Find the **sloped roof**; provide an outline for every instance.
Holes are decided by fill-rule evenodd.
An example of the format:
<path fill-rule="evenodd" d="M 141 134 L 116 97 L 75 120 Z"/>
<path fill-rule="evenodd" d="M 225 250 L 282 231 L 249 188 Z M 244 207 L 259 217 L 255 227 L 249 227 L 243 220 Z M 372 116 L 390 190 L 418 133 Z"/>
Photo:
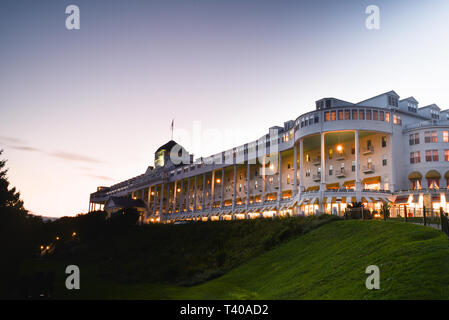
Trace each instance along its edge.
<path fill-rule="evenodd" d="M 158 148 L 155 153 L 157 153 L 162 150 L 164 150 L 171 151 L 171 150 L 174 146 L 178 144 L 174 140 L 170 140 L 170 141 Z"/>
<path fill-rule="evenodd" d="M 418 102 L 413 96 L 403 99 L 399 100 L 401 101 L 411 101 L 415 103 L 419 103 Z"/>
<path fill-rule="evenodd" d="M 133 199 L 125 197 L 111 197 L 107 202 L 104 208 L 109 207 L 116 207 L 127 208 L 138 207 L 142 208 L 146 207 L 145 203 L 140 199 Z M 114 206 L 110 206 L 111 202 L 113 202 Z"/>
<path fill-rule="evenodd" d="M 397 98 L 401 97 L 393 90 L 386 92 L 370 98 L 364 100 L 357 103 L 356 105 L 359 105 L 364 102 L 374 99 L 383 95 L 392 95 L 397 97 Z"/>
<path fill-rule="evenodd" d="M 440 110 L 440 108 L 435 104 L 432 104 L 419 108 L 420 110 L 430 108 L 432 108 Z"/>

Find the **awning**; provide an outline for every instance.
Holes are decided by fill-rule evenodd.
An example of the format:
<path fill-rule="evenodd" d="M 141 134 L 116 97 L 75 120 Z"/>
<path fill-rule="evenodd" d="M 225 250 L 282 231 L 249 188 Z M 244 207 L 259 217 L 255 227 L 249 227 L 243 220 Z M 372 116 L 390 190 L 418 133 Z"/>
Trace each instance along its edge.
<path fill-rule="evenodd" d="M 326 189 L 338 189 L 340 185 L 337 181 L 336 183 L 334 183 L 326 184 Z"/>
<path fill-rule="evenodd" d="M 361 202 L 368 203 L 368 200 L 364 197 L 362 197 L 361 200 Z"/>
<path fill-rule="evenodd" d="M 418 180 L 422 179 L 422 174 L 419 172 L 415 171 L 415 172 L 410 173 L 408 177 L 409 180 Z"/>
<path fill-rule="evenodd" d="M 301 199 L 298 204 L 298 206 L 301 206 L 303 203 L 305 199 Z"/>
<path fill-rule="evenodd" d="M 342 197 L 341 199 L 341 203 L 346 203 L 347 199 L 346 201 L 347 197 Z"/>
<path fill-rule="evenodd" d="M 322 203 L 325 204 L 327 203 L 327 197 L 323 197 Z"/>
<path fill-rule="evenodd" d="M 319 203 L 319 199 L 317 196 L 313 202 L 312 200 L 312 204 L 318 205 Z"/>
<path fill-rule="evenodd" d="M 306 191 L 318 191 L 320 188 L 319 184 L 318 186 L 312 186 L 307 188 Z"/>
<path fill-rule="evenodd" d="M 404 204 L 408 203 L 408 196 L 404 197 L 397 197 L 395 201 L 393 202 L 396 204 Z"/>
<path fill-rule="evenodd" d="M 298 201 L 295 201 L 287 206 L 290 208 L 291 208 L 298 204 Z"/>
<path fill-rule="evenodd" d="M 432 196 L 432 201 L 435 202 L 440 202 L 441 200 L 441 196 L 439 195 L 436 195 Z"/>
<path fill-rule="evenodd" d="M 440 179 L 441 177 L 440 173 L 438 171 L 434 170 L 431 170 L 427 172 L 425 177 L 428 179 Z"/>
<path fill-rule="evenodd" d="M 317 197 L 314 197 L 310 202 L 309 200 L 309 204 L 315 204 L 315 201 L 318 200 Z"/>
<path fill-rule="evenodd" d="M 380 183 L 381 179 L 381 177 L 379 176 L 374 176 L 376 177 L 372 177 L 366 178 L 362 180 L 362 184 L 373 184 Z"/>
<path fill-rule="evenodd" d="M 355 180 L 348 180 L 350 181 L 345 181 L 342 186 L 345 187 L 355 186 Z"/>
<path fill-rule="evenodd" d="M 332 197 L 331 199 L 331 203 L 336 203 L 337 201 L 336 202 L 337 198 L 336 197 Z"/>
<path fill-rule="evenodd" d="M 379 201 L 379 199 L 378 198 L 370 197 L 368 198 L 371 199 L 371 202 L 375 203 Z"/>
<path fill-rule="evenodd" d="M 352 203 L 357 202 L 356 197 L 351 197 L 351 202 L 349 203 Z"/>

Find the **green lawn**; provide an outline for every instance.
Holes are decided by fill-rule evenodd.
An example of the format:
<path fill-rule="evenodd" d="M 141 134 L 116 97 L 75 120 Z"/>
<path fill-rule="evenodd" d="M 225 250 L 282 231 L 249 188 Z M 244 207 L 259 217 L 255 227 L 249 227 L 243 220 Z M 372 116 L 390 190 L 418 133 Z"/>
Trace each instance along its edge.
<path fill-rule="evenodd" d="M 352 220 L 332 222 L 277 247 L 232 270 L 223 276 L 196 286 L 188 287 L 157 284 L 120 284 L 100 279 L 95 275 L 99 272 L 89 265 L 81 266 L 81 291 L 68 291 L 63 288 L 64 274 L 59 274 L 55 293 L 57 298 L 97 298 L 108 299 L 112 298 L 133 299 L 449 299 L 449 239 L 440 231 L 422 226 L 397 222 L 371 221 L 358 221 Z M 365 270 L 367 266 L 375 264 L 380 268 L 380 290 L 367 290 L 365 286 L 366 275 Z"/>

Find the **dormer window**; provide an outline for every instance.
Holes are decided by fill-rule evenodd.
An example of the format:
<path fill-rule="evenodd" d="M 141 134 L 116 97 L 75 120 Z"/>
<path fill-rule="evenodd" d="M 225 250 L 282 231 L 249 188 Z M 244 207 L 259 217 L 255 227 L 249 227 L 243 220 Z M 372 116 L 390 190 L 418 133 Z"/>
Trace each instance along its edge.
<path fill-rule="evenodd" d="M 437 110 L 431 109 L 430 114 L 431 112 L 431 118 L 434 119 L 439 119 L 439 111 Z"/>
<path fill-rule="evenodd" d="M 388 98 L 388 105 L 395 107 L 398 107 L 398 98 L 389 95 Z"/>
<path fill-rule="evenodd" d="M 411 112 L 417 113 L 417 104 L 412 102 L 408 102 L 408 111 Z"/>

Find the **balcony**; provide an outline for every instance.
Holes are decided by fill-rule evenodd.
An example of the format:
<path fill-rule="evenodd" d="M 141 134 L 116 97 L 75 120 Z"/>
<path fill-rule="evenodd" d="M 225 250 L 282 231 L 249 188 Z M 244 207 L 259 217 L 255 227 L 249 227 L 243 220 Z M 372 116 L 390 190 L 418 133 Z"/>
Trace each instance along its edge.
<path fill-rule="evenodd" d="M 362 172 L 366 174 L 373 173 L 375 172 L 375 166 L 373 164 L 369 164 L 367 165 L 363 165 L 362 168 Z"/>
<path fill-rule="evenodd" d="M 321 174 L 314 174 L 313 177 L 313 181 L 317 182 L 321 181 Z"/>
<path fill-rule="evenodd" d="M 374 148 L 373 146 L 369 146 L 365 148 L 362 148 L 361 153 L 364 155 L 370 154 L 374 153 Z"/>
<path fill-rule="evenodd" d="M 345 171 L 344 169 L 340 169 L 340 170 L 336 172 L 336 177 L 338 178 L 342 178 L 346 177 Z"/>

